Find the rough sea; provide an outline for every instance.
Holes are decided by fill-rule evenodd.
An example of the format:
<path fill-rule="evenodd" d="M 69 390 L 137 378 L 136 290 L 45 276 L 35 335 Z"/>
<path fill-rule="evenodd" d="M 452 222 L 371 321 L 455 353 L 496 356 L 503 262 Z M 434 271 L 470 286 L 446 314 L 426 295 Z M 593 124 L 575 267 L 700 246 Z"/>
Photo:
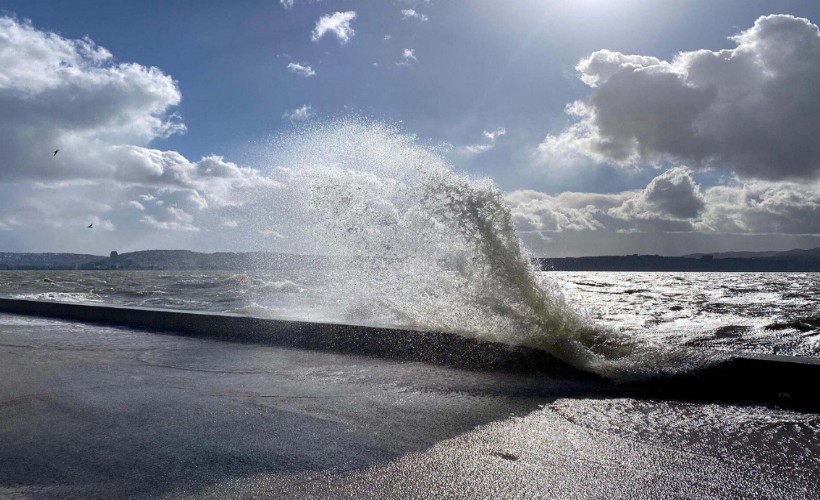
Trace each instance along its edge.
<path fill-rule="evenodd" d="M 649 340 L 667 346 L 701 350 L 806 356 L 820 356 L 820 273 L 727 273 L 545 272 L 538 275 L 544 287 L 562 295 L 567 306 L 603 329 Z M 435 323 L 425 324 L 423 317 L 412 317 L 385 302 L 374 301 L 366 307 L 347 296 L 340 296 L 321 271 L 292 269 L 277 273 L 109 271 L 0 271 L 0 294 L 9 297 L 72 302 L 104 303 L 131 306 L 234 313 L 266 317 L 404 327 L 441 327 Z"/>

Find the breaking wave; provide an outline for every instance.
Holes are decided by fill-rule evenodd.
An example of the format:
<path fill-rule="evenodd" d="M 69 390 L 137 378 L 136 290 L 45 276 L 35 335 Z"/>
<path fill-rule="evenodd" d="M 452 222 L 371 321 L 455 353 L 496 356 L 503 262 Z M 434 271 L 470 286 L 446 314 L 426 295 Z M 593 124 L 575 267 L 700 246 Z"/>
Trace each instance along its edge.
<path fill-rule="evenodd" d="M 359 323 L 398 324 L 416 328 L 453 332 L 479 339 L 542 349 L 578 367 L 616 378 L 649 376 L 692 368 L 705 362 L 689 351 L 597 326 L 588 316 L 570 308 L 557 286 L 537 274 L 517 233 L 502 193 L 490 179 L 475 180 L 454 171 L 440 147 L 428 146 L 392 126 L 356 119 L 313 126 L 276 141 L 277 172 L 286 179 L 292 199 L 287 202 L 290 220 L 297 221 L 321 254 L 333 256 L 336 264 L 326 272 L 327 290 L 343 304 L 346 320 Z"/>

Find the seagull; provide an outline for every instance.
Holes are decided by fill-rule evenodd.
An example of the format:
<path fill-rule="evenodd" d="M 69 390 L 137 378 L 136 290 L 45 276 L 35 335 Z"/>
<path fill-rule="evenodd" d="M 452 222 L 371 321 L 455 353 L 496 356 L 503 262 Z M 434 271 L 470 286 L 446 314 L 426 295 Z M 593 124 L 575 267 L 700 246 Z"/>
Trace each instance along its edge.
<path fill-rule="evenodd" d="M 93 227 L 93 223 L 89 224 L 87 227 L 88 229 L 92 229 Z"/>
<path fill-rule="evenodd" d="M 53 157 L 56 156 L 59 151 L 59 149 L 56 149 L 53 154 Z"/>

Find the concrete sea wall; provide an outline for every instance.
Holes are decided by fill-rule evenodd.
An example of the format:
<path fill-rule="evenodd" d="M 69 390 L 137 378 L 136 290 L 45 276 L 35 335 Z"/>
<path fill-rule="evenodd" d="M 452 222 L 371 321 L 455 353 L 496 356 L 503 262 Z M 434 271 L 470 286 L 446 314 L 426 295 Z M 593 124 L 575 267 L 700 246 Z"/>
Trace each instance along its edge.
<path fill-rule="evenodd" d="M 130 307 L 0 298 L 0 312 L 118 325 L 232 342 L 252 343 L 302 349 L 354 354 L 406 361 L 426 362 L 466 369 L 526 373 L 544 373 L 546 377 L 582 380 L 588 391 L 597 394 L 702 401 L 716 401 L 746 404 L 765 404 L 816 412 L 820 412 L 820 397 L 816 391 L 820 380 L 820 358 L 767 355 L 737 355 L 707 369 L 674 377 L 627 383 L 615 383 L 571 367 L 541 350 L 479 341 L 454 334 L 391 328 L 262 318 L 233 314 Z"/>
<path fill-rule="evenodd" d="M 398 360 L 431 362 L 462 368 L 513 371 L 536 371 L 551 364 L 560 370 L 582 374 L 557 360 L 544 351 L 495 343 L 482 342 L 454 334 L 379 327 L 263 318 L 227 313 L 181 311 L 177 310 L 109 305 L 0 298 L 0 312 L 129 326 L 234 342 L 242 342 L 305 349 L 366 355 Z"/>

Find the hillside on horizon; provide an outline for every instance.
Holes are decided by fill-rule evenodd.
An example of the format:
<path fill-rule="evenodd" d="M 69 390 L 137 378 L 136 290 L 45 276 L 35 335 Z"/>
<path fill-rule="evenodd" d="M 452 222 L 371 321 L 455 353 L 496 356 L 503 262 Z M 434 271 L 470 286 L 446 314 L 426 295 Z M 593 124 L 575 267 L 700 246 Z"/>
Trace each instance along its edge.
<path fill-rule="evenodd" d="M 242 271 L 247 270 L 270 271 L 286 266 L 314 266 L 327 261 L 330 257 L 262 252 L 220 252 L 208 253 L 185 250 L 144 250 L 124 253 L 111 252 L 109 256 L 68 253 L 0 253 L 0 270 L 146 270 L 169 271 L 210 270 Z M 794 249 L 786 251 L 700 253 L 681 256 L 637 255 L 572 257 L 550 258 L 546 257 L 534 258 L 543 270 L 594 271 L 799 271 L 820 272 L 820 247 L 811 249 Z"/>

